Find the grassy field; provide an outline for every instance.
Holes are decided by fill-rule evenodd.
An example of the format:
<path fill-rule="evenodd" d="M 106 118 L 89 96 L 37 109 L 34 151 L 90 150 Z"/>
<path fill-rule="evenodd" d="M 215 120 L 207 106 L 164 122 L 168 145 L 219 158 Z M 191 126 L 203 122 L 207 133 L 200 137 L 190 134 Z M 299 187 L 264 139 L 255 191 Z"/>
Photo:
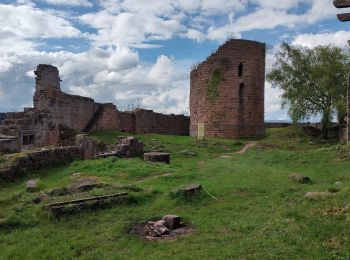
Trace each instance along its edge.
<path fill-rule="evenodd" d="M 15 183 L 0 184 L 0 259 L 70 259 L 74 258 L 91 259 L 213 259 L 350 259 L 350 241 L 348 231 L 350 227 L 350 169 L 350 147 L 331 144 L 307 135 L 299 128 L 281 129 L 269 129 L 266 137 L 257 141 L 256 145 L 244 154 L 234 153 L 253 140 L 227 140 L 213 139 L 197 141 L 190 137 L 151 135 L 139 136 L 148 151 L 160 149 L 171 153 L 171 165 L 147 163 L 138 158 L 126 160 L 111 158 L 88 161 L 77 161 L 63 167 L 44 170 Z M 97 176 L 104 182 L 123 188 L 133 186 L 131 193 L 135 202 L 106 209 L 79 213 L 59 218 L 54 218 L 42 210 L 43 203 L 37 205 L 30 203 L 37 195 L 25 191 L 26 181 L 30 178 L 39 179 L 39 192 L 66 186 L 72 182 L 72 174 L 78 172 L 85 176 Z M 162 216 L 168 214 L 178 214 L 194 226 L 193 234 L 181 237 L 173 241 L 161 242 L 149 242 L 127 232 L 133 224 Z M 201 183 L 217 200 L 205 194 L 192 201 L 171 198 L 170 190 L 194 183 Z M 308 176 L 313 180 L 310 184 L 300 184 L 289 181 L 288 175 L 292 173 L 298 173 Z M 120 133 L 110 132 L 93 132 L 93 136 L 111 144 Z M 314 199 L 304 198 L 305 192 L 322 192 L 337 191 L 328 197 Z"/>

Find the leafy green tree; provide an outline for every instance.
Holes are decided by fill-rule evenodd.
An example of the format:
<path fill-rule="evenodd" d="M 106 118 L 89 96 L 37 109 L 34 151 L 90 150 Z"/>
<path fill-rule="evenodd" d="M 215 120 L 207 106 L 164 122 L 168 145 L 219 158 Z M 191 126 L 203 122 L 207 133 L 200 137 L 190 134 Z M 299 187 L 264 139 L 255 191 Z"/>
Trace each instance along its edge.
<path fill-rule="evenodd" d="M 289 107 L 289 114 L 294 123 L 306 120 L 316 116 L 321 116 L 324 136 L 327 137 L 329 127 L 336 114 L 338 117 L 338 122 L 343 124 L 346 114 L 346 102 L 348 75 L 350 71 L 350 53 L 349 49 L 342 49 L 331 45 L 312 48 L 298 47 L 283 43 L 279 51 L 276 55 L 276 61 L 272 70 L 267 76 L 267 80 L 271 83 L 273 87 L 279 87 L 282 91 L 282 108 Z"/>

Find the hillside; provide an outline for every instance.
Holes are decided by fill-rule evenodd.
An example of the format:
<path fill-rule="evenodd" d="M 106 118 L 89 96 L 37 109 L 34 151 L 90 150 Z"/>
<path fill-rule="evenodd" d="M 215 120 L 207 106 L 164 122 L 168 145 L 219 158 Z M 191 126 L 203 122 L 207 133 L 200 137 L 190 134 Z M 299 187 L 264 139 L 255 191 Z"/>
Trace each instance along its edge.
<path fill-rule="evenodd" d="M 171 164 L 152 164 L 139 158 L 131 159 L 106 158 L 89 161 L 76 161 L 68 165 L 41 171 L 17 182 L 0 184 L 0 259 L 70 259 L 74 258 L 91 259 L 200 259 L 282 259 L 313 259 L 350 258 L 348 230 L 350 226 L 350 203 L 349 199 L 350 185 L 350 148 L 326 142 L 306 134 L 302 129 L 290 127 L 283 129 L 269 129 L 266 137 L 259 140 L 232 140 L 212 139 L 198 141 L 190 137 L 151 135 L 138 136 L 145 144 L 145 150 L 163 150 L 171 153 Z M 86 192 L 82 196 L 107 194 L 118 191 L 128 191 L 132 199 L 128 202 L 101 209 L 83 211 L 56 217 L 42 210 L 45 203 L 63 199 L 54 191 L 61 191 L 82 176 L 94 178 L 105 184 L 92 191 Z M 134 225 L 166 215 L 177 214 L 193 227 L 193 232 L 170 241 L 152 242 L 130 233 Z M 197 183 L 204 187 L 202 193 L 190 200 L 171 197 L 171 190 Z M 92 136 L 112 145 L 120 133 L 112 131 L 92 132 Z M 293 183 L 288 177 L 293 172 L 312 178 L 309 184 Z M 27 179 L 37 179 L 39 185 L 36 193 L 26 192 Z M 41 193 L 50 191 L 52 196 L 37 204 L 33 202 Z M 247 144 L 252 144 L 244 153 L 237 153 Z M 306 192 L 321 192 L 309 197 L 305 197 Z M 7 159 L 0 156 L 0 163 Z M 63 198 L 72 198 L 68 193 Z"/>

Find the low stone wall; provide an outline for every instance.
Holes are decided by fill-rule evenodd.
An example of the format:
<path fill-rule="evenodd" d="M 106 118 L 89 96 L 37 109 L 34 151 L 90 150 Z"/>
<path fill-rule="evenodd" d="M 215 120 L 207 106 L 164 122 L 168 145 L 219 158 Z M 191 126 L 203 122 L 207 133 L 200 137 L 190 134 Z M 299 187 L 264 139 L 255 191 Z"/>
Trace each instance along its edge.
<path fill-rule="evenodd" d="M 9 181 L 17 179 L 26 175 L 27 173 L 57 165 L 61 165 L 66 162 L 72 161 L 76 159 L 82 159 L 82 149 L 74 146 L 70 146 L 68 147 L 61 147 L 36 151 L 22 156 L 18 158 L 14 164 L 7 167 L 6 169 L 0 170 L 0 179 Z"/>

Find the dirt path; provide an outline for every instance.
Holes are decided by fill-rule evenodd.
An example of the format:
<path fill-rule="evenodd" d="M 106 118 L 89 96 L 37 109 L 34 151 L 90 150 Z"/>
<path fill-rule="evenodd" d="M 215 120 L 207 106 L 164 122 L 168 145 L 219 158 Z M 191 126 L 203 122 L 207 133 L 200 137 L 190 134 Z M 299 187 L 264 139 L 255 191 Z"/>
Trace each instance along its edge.
<path fill-rule="evenodd" d="M 253 147 L 258 143 L 256 142 L 251 142 L 246 144 L 245 145 L 245 146 L 240 150 L 235 153 L 237 154 L 243 154 L 248 150 Z"/>

